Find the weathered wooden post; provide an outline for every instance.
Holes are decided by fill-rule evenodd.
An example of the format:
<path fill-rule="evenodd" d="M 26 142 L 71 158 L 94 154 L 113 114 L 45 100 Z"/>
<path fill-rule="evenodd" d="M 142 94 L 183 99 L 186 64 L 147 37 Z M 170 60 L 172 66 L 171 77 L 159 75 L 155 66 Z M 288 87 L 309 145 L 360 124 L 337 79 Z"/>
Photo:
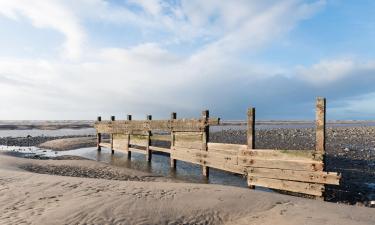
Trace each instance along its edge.
<path fill-rule="evenodd" d="M 203 151 L 207 151 L 208 149 L 207 143 L 209 142 L 209 112 L 208 110 L 204 110 L 203 112 L 202 110 L 202 119 L 205 124 L 205 125 L 202 137 L 202 149 Z M 202 168 L 202 172 L 203 176 L 207 177 L 208 179 L 209 175 L 209 167 L 203 165 Z"/>
<path fill-rule="evenodd" d="M 173 128 L 171 131 L 171 145 L 170 150 L 171 148 L 170 152 L 171 150 L 170 159 L 170 165 L 172 169 L 176 169 L 176 159 L 173 159 L 172 156 L 172 151 L 174 151 L 175 134 L 174 133 Z M 173 120 L 177 119 L 177 115 L 176 112 L 172 112 L 171 115 L 171 120 Z"/>
<path fill-rule="evenodd" d="M 326 141 L 325 140 L 326 134 L 325 129 L 326 131 L 326 99 L 322 97 L 318 97 L 316 103 L 316 152 L 315 152 L 317 156 L 323 156 L 325 153 L 325 145 Z"/>
<path fill-rule="evenodd" d="M 100 147 L 101 139 L 101 133 L 98 133 L 97 131 L 97 150 L 100 151 L 101 151 L 101 145 Z M 98 116 L 97 119 L 98 122 L 102 121 L 101 120 L 101 116 Z"/>
<path fill-rule="evenodd" d="M 130 134 L 128 131 L 127 138 L 127 142 L 126 147 L 128 159 L 131 159 L 131 151 L 129 150 L 130 138 Z M 127 120 L 130 121 L 132 120 L 132 115 L 127 115 Z"/>
<path fill-rule="evenodd" d="M 151 162 L 152 157 L 152 153 L 150 149 L 150 145 L 151 139 L 150 140 L 151 132 L 149 129 L 147 132 L 147 136 L 146 151 L 146 158 L 147 162 Z M 152 119 L 152 115 L 147 115 L 146 119 L 149 121 L 153 120 Z"/>
<path fill-rule="evenodd" d="M 326 132 L 326 99 L 322 97 L 318 97 L 316 103 L 316 143 L 314 157 L 315 160 L 319 160 L 323 161 L 323 164 L 322 171 L 325 171 L 326 160 L 325 156 Z M 324 201 L 325 197 L 325 191 L 323 186 L 322 192 L 322 196 L 318 197 L 316 198 Z"/>
<path fill-rule="evenodd" d="M 114 154 L 113 143 L 113 138 L 114 134 L 112 132 L 110 135 L 110 141 L 111 153 Z M 111 120 L 112 122 L 115 121 L 115 116 L 111 116 Z"/>
<path fill-rule="evenodd" d="M 247 145 L 249 150 L 254 149 L 255 149 L 255 108 L 251 107 L 249 107 L 247 113 Z M 256 187 L 253 185 L 249 185 L 250 190 L 251 189 L 253 189 Z"/>

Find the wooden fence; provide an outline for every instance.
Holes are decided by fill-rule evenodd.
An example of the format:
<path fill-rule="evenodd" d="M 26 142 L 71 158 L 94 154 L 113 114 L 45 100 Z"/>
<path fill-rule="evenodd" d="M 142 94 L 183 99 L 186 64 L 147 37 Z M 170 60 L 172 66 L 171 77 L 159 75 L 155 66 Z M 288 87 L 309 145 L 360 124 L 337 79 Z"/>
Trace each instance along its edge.
<path fill-rule="evenodd" d="M 325 156 L 325 120 L 326 102 L 325 98 L 318 98 L 316 105 L 316 148 L 312 150 L 287 150 L 255 149 L 255 108 L 249 108 L 247 115 L 247 145 L 215 143 L 209 142 L 209 127 L 213 125 L 219 125 L 219 119 L 209 117 L 209 110 L 203 111 L 200 119 L 176 119 L 176 113 L 172 113 L 170 120 L 152 120 L 151 116 L 147 116 L 147 120 L 133 120 L 129 114 L 127 120 L 118 121 L 112 116 L 110 121 L 102 121 L 100 116 L 95 124 L 97 132 L 97 145 L 99 152 L 103 146 L 114 151 L 125 151 L 130 159 L 131 152 L 146 154 L 146 161 L 151 161 L 152 152 L 162 152 L 170 154 L 170 162 L 171 168 L 176 169 L 176 160 L 188 162 L 201 165 L 203 176 L 209 177 L 209 167 L 240 174 L 245 175 L 250 188 L 258 186 L 317 196 L 324 196 L 325 184 L 338 185 L 341 177 L 337 172 L 325 172 L 324 162 Z M 170 142 L 170 149 L 151 145 L 153 140 Z M 102 143 L 102 133 L 110 134 L 110 143 Z"/>

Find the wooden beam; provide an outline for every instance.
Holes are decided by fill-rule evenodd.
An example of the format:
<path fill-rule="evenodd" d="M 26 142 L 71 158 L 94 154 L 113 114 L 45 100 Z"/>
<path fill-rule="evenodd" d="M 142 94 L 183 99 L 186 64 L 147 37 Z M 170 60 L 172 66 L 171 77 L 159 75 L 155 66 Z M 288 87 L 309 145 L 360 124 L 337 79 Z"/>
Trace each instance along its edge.
<path fill-rule="evenodd" d="M 172 129 L 170 137 L 171 143 L 170 152 L 174 151 L 175 139 L 175 133 Z M 170 154 L 170 166 L 174 171 L 176 168 L 177 164 L 177 160 L 172 157 L 172 154 Z M 177 114 L 176 112 L 172 112 L 171 115 L 171 120 L 176 120 L 177 118 Z"/>
<path fill-rule="evenodd" d="M 191 132 L 204 132 L 206 125 L 218 125 L 220 120 L 218 118 L 214 118 L 207 121 L 200 119 L 186 119 L 164 120 L 134 120 L 130 121 L 126 120 L 112 121 L 105 121 L 97 122 L 93 125 L 99 133 L 130 133 L 136 131 L 140 132 L 141 131 L 147 132 L 148 131 L 169 131 L 184 132 L 182 131 Z"/>
<path fill-rule="evenodd" d="M 101 141 L 102 137 L 101 139 L 101 133 L 97 132 L 97 151 L 101 151 L 101 146 L 100 145 Z M 101 116 L 98 116 L 97 118 L 97 122 L 100 122 L 101 120 Z"/>
<path fill-rule="evenodd" d="M 171 149 L 170 151 L 170 148 L 159 147 L 155 146 L 150 146 L 149 148 L 152 152 L 156 151 L 154 152 L 159 152 L 170 153 Z"/>
<path fill-rule="evenodd" d="M 209 112 L 208 110 L 204 110 L 203 112 L 202 110 L 202 121 L 204 122 L 206 126 L 204 126 L 202 138 L 202 149 L 203 151 L 207 151 L 208 149 L 207 143 L 209 142 L 209 128 L 208 124 L 209 118 Z M 209 176 L 209 167 L 207 166 L 202 166 L 202 173 L 207 179 Z"/>
<path fill-rule="evenodd" d="M 247 175 L 253 177 L 268 178 L 284 180 L 298 181 L 302 182 L 315 183 L 325 184 L 338 185 L 341 177 L 338 173 L 317 171 L 318 172 L 300 171 L 281 169 L 259 168 L 248 167 L 246 170 L 247 171 Z"/>
<path fill-rule="evenodd" d="M 302 193 L 317 196 L 321 196 L 324 191 L 324 185 L 322 184 L 305 183 L 301 182 L 282 180 L 266 178 L 252 177 L 248 177 L 248 185 L 252 185 L 265 187 L 275 189 L 289 191 L 298 193 Z"/>
<path fill-rule="evenodd" d="M 326 135 L 326 99 L 321 97 L 318 97 L 316 103 L 316 150 L 315 155 L 318 157 L 325 154 L 325 149 L 326 139 L 325 141 Z"/>
<path fill-rule="evenodd" d="M 299 160 L 316 161 L 321 162 L 321 160 L 317 160 L 313 158 L 314 152 L 313 150 L 282 150 L 262 149 L 256 149 L 252 150 L 241 150 L 238 152 L 239 156 L 245 156 L 249 158 L 250 159 L 261 158 L 259 159 L 278 160 Z"/>
<path fill-rule="evenodd" d="M 283 169 L 287 169 L 305 171 L 321 171 L 323 167 L 323 163 L 321 161 L 305 160 L 285 160 L 273 159 L 255 158 L 244 156 L 238 156 L 238 164 L 243 166 L 254 167 L 268 168 Z"/>

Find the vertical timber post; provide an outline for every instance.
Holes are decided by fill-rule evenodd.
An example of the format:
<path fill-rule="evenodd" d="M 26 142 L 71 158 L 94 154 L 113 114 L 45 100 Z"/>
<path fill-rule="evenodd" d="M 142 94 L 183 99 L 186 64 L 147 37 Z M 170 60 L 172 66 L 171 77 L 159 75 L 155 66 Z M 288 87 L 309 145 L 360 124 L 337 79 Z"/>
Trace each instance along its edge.
<path fill-rule="evenodd" d="M 101 139 L 101 133 L 98 133 L 97 131 L 97 151 L 101 151 L 101 145 L 100 147 Z M 100 122 L 101 120 L 101 116 L 98 116 L 97 118 L 97 122 Z"/>
<path fill-rule="evenodd" d="M 170 156 L 170 166 L 172 169 L 176 169 L 176 159 L 173 159 L 172 157 L 172 153 L 174 150 L 175 134 L 173 130 L 173 129 L 172 127 L 171 134 L 171 139 Z M 173 120 L 177 119 L 177 116 L 176 112 L 172 112 L 171 115 L 171 120 Z"/>
<path fill-rule="evenodd" d="M 326 134 L 326 99 L 322 97 L 318 97 L 316 103 L 316 146 L 315 153 L 316 157 L 319 157 L 324 156 L 325 152 Z"/>
<path fill-rule="evenodd" d="M 249 107 L 247 113 L 247 145 L 249 150 L 254 149 L 255 149 L 255 108 L 251 107 Z M 249 185 L 250 190 L 251 189 L 255 189 L 255 186 L 253 185 Z"/>
<path fill-rule="evenodd" d="M 147 132 L 147 138 L 146 153 L 146 158 L 147 162 L 151 162 L 152 157 L 152 153 L 150 149 L 150 145 L 151 139 L 150 140 L 151 132 L 149 129 Z M 147 115 L 146 119 L 149 121 L 152 120 L 152 115 Z"/>
<path fill-rule="evenodd" d="M 207 144 L 209 141 L 209 127 L 208 123 L 209 117 L 209 112 L 208 110 L 204 110 L 203 112 L 202 110 L 202 119 L 205 125 L 204 128 L 202 138 L 202 149 L 203 151 L 207 151 L 208 149 Z M 209 176 L 209 167 L 208 167 L 204 165 L 202 167 L 202 173 L 207 179 Z"/>
<path fill-rule="evenodd" d="M 130 133 L 128 133 L 127 136 L 127 146 L 126 144 L 127 155 L 128 159 L 131 159 L 131 151 L 129 150 L 130 140 Z M 127 115 L 127 120 L 130 121 L 132 120 L 132 115 Z"/>
<path fill-rule="evenodd" d="M 325 141 L 326 135 L 326 99 L 322 97 L 318 97 L 316 101 L 316 146 L 314 155 L 314 159 L 317 160 L 323 161 L 323 170 L 324 172 L 326 166 L 325 149 L 326 139 Z M 324 201 L 325 199 L 325 186 L 322 190 L 322 196 L 317 198 Z"/>
<path fill-rule="evenodd" d="M 114 134 L 112 134 L 114 133 L 110 134 L 110 139 L 111 149 L 111 153 L 114 154 L 113 144 L 113 140 Z M 115 121 L 115 116 L 111 116 L 111 120 L 112 122 Z"/>

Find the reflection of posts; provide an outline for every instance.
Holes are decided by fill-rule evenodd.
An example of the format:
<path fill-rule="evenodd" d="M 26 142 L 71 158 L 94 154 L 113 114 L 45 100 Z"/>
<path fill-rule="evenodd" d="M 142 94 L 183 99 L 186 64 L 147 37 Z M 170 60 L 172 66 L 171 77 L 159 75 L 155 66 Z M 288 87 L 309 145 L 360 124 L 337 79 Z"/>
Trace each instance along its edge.
<path fill-rule="evenodd" d="M 101 151 L 101 145 L 100 147 L 101 139 L 101 133 L 97 132 L 97 150 L 100 151 Z M 98 116 L 97 119 L 98 122 L 102 121 L 101 120 L 101 116 Z"/>
<path fill-rule="evenodd" d="M 175 137 L 174 134 L 175 136 L 173 129 L 171 131 L 171 139 L 170 156 L 170 165 L 172 169 L 176 169 L 176 159 L 173 159 L 172 156 L 172 151 L 174 151 L 174 141 Z M 174 113 L 171 113 L 171 120 L 173 120 L 177 119 L 177 115 L 176 112 L 172 112 Z"/>

